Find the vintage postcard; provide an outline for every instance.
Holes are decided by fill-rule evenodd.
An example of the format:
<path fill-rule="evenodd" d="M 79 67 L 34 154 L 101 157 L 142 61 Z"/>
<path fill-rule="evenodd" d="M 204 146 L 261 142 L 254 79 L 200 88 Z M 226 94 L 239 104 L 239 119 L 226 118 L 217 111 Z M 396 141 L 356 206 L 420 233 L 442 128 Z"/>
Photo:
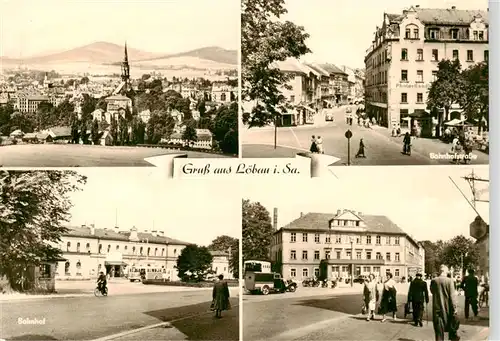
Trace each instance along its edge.
<path fill-rule="evenodd" d="M 240 196 L 229 188 L 223 189 L 215 183 L 177 182 L 157 176 L 155 168 L 124 168 L 117 174 L 115 169 L 84 168 L 77 171 L 0 171 L 0 320 L 1 340 L 20 340 L 239 340 L 239 283 Z M 187 193 L 197 193 L 187 201 Z"/>
<path fill-rule="evenodd" d="M 418 3 L 388 0 L 374 1 L 300 1 L 282 0 L 263 4 L 253 0 L 243 0 L 242 31 L 242 92 L 244 129 L 241 133 L 243 157 L 256 158 L 290 157 L 302 152 L 325 154 L 335 157 L 334 165 L 421 165 L 488 164 L 489 143 L 488 48 L 488 1 L 422 1 Z"/>
<path fill-rule="evenodd" d="M 242 253 L 244 268 L 243 321 L 243 340 L 458 340 L 457 335 L 464 340 L 487 340 L 489 331 L 490 256 L 489 251 L 489 179 L 487 166 L 463 167 L 450 166 L 424 169 L 417 167 L 370 167 L 369 176 L 365 167 L 343 168 L 336 173 L 338 178 L 312 180 L 295 184 L 288 189 L 269 183 L 262 187 L 252 186 L 245 190 L 242 205 Z M 442 338 L 449 331 L 449 338 Z"/>

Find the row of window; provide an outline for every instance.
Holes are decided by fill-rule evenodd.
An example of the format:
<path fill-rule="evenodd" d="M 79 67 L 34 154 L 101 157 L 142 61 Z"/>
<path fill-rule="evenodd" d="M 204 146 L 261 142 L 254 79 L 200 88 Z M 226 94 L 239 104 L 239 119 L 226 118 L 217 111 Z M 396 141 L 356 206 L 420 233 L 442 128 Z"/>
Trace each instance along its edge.
<path fill-rule="evenodd" d="M 408 49 L 404 48 L 401 51 L 401 61 L 409 61 L 409 56 Z M 439 61 L 439 53 L 438 49 L 432 49 L 431 54 L 431 61 Z M 424 61 L 424 56 L 423 49 L 417 49 L 416 61 Z M 467 62 L 474 62 L 474 50 L 467 50 Z M 459 59 L 459 50 L 455 48 L 452 52 L 453 59 Z M 484 50 L 483 58 L 484 56 L 484 61 L 488 61 L 489 55 L 489 50 Z"/>
<path fill-rule="evenodd" d="M 165 256 L 165 248 L 161 248 L 161 254 L 159 253 L 159 249 L 157 248 L 154 249 L 154 254 L 151 253 L 152 250 L 149 246 L 147 249 L 147 256 Z M 127 244 L 124 247 L 124 253 L 127 253 L 128 250 L 128 254 L 136 254 L 137 249 L 134 245 L 129 251 Z M 67 242 L 66 249 L 67 252 L 72 252 L 71 247 L 71 242 Z M 86 243 L 85 252 L 91 252 L 90 243 Z M 81 252 L 81 244 L 78 242 L 76 246 L 76 252 Z M 143 255 L 145 249 L 141 246 L 138 250 L 139 251 L 139 255 Z M 98 253 L 102 253 L 103 244 L 99 244 Z M 107 244 L 107 253 L 111 252 L 111 245 Z M 119 251 L 121 246 L 116 245 L 115 251 Z M 177 254 L 177 249 L 174 249 L 174 256 L 178 255 Z"/>
<path fill-rule="evenodd" d="M 372 244 L 372 236 L 368 235 L 364 236 L 360 235 L 353 237 L 335 234 L 333 234 L 334 239 L 336 244 L 348 243 L 352 242 L 358 244 Z M 394 241 L 394 245 L 400 245 L 400 237 L 398 236 L 395 237 L 387 236 L 385 238 L 385 245 L 391 245 L 391 242 Z M 321 243 L 321 233 L 314 233 L 314 243 Z M 290 242 L 293 243 L 297 242 L 297 233 L 293 232 L 290 235 Z M 308 242 L 309 238 L 309 233 L 302 233 L 302 242 Z M 375 238 L 375 245 L 381 245 L 382 236 L 378 235 Z M 331 243 L 331 239 L 332 235 L 328 234 L 325 237 L 325 243 Z"/>
<path fill-rule="evenodd" d="M 401 93 L 401 104 L 408 104 L 408 94 L 406 93 Z M 416 96 L 416 103 L 421 104 L 423 104 L 424 103 L 423 98 L 423 93 L 417 93 Z"/>
<path fill-rule="evenodd" d="M 462 37 L 459 29 L 450 29 L 449 34 L 449 35 L 453 40 L 464 39 L 469 39 L 469 30 L 465 30 L 465 35 Z M 442 32 L 440 29 L 436 28 L 430 28 L 429 31 L 429 38 L 434 40 L 441 39 L 442 37 Z M 483 30 L 473 30 L 472 39 L 473 40 L 477 41 L 481 41 L 485 40 L 485 31 Z M 408 28 L 406 31 L 406 38 L 409 39 L 411 38 L 408 35 Z M 418 33 L 417 35 L 416 39 L 417 37 L 418 39 Z"/>
<path fill-rule="evenodd" d="M 370 260 L 372 259 L 373 252 L 366 249 L 365 254 L 365 258 L 363 258 L 363 251 L 356 251 L 354 259 L 361 260 L 363 259 Z M 342 257 L 342 250 L 335 250 L 335 259 L 350 259 L 354 256 L 351 250 L 345 250 L 345 258 Z M 313 252 L 313 260 L 321 260 L 321 255 L 319 249 Z M 290 250 L 290 260 L 297 260 L 297 250 Z M 302 250 L 302 260 L 309 260 L 309 250 Z M 375 260 L 384 260 L 381 252 L 375 252 Z M 325 250 L 325 259 L 332 259 L 331 256 L 332 254 L 330 250 Z M 400 252 L 396 252 L 393 259 L 396 263 L 400 261 Z M 385 261 L 392 261 L 391 256 L 391 252 L 387 252 L 385 255 Z"/>
<path fill-rule="evenodd" d="M 372 273 L 381 275 L 381 266 L 365 266 L 363 267 L 356 267 L 355 271 L 355 275 L 358 276 L 364 274 L 368 274 Z M 332 276 L 336 278 L 349 275 L 351 270 L 350 271 L 350 266 L 332 266 Z M 297 268 L 290 268 L 290 278 L 297 278 Z M 309 268 L 302 268 L 302 278 L 309 278 Z M 314 268 L 314 277 L 318 278 L 320 274 L 319 268 Z M 400 269 L 394 269 L 394 276 L 399 278 L 400 274 Z"/>

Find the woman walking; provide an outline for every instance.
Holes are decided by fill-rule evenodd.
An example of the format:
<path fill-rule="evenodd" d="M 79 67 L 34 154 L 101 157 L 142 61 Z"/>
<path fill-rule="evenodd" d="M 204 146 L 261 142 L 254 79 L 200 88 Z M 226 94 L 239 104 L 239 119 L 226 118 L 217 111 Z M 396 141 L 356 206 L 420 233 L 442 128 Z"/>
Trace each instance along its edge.
<path fill-rule="evenodd" d="M 230 310 L 230 305 L 229 298 L 230 296 L 227 282 L 223 280 L 223 276 L 222 274 L 218 276 L 218 281 L 214 283 L 213 291 L 212 296 L 213 299 L 212 304 L 212 310 L 216 311 L 215 318 L 221 318 L 221 312 L 224 310 Z"/>
<path fill-rule="evenodd" d="M 370 274 L 367 281 L 365 281 L 364 286 L 363 294 L 364 298 L 365 308 L 367 312 L 367 322 L 375 318 L 375 309 L 376 303 L 379 298 L 379 293 L 377 288 L 377 284 L 375 280 L 375 274 Z"/>
<path fill-rule="evenodd" d="M 396 320 L 397 305 L 396 298 L 397 290 L 396 292 L 395 283 L 392 273 L 389 272 L 386 274 L 387 278 L 383 285 L 383 290 L 382 297 L 380 305 L 380 313 L 383 317 L 381 322 L 385 322 L 386 320 L 385 314 L 392 313 L 393 319 Z"/>
<path fill-rule="evenodd" d="M 318 136 L 316 140 L 317 152 L 321 154 L 324 154 L 323 139 L 322 140 L 321 136 Z"/>
<path fill-rule="evenodd" d="M 312 135 L 311 140 L 310 152 L 313 153 L 318 153 L 318 149 L 317 142 L 315 135 Z"/>

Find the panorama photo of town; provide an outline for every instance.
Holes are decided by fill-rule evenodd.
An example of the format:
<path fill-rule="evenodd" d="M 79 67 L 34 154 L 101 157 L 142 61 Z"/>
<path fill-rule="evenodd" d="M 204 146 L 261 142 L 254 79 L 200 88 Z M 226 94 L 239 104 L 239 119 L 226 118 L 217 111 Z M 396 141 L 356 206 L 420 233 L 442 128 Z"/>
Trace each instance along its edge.
<path fill-rule="evenodd" d="M 210 14 L 215 11 L 201 4 L 207 10 L 189 11 L 189 5 L 199 8 L 197 0 L 190 0 L 181 5 L 174 2 L 150 2 L 138 9 L 131 3 L 81 3 L 71 5 L 55 0 L 42 4 L 34 3 L 25 11 L 18 11 L 16 2 L 7 2 L 1 8 L 11 12 L 12 17 L 2 15 L 3 25 L 11 26 L 13 30 L 2 30 L 0 57 L 0 167 L 149 166 L 145 158 L 171 154 L 185 154 L 189 157 L 233 157 L 238 155 L 238 82 L 237 63 L 239 7 L 224 0 L 220 1 L 227 11 L 233 11 L 235 15 Z M 106 13 L 119 10 L 121 14 L 104 25 L 89 28 L 84 15 L 101 16 L 109 18 Z M 56 9 L 61 15 L 56 17 L 40 15 Z M 211 21 L 221 17 L 218 25 L 212 25 Z M 74 18 L 76 12 L 82 13 L 82 17 Z M 192 26 L 193 19 L 197 21 L 196 30 Z"/>
<path fill-rule="evenodd" d="M 264 3 L 254 0 L 243 0 L 242 31 L 242 92 L 244 129 L 241 133 L 243 157 L 293 157 L 299 153 L 327 154 L 334 165 L 428 165 L 489 164 L 488 31 L 489 25 L 487 1 L 402 1 L 384 0 L 375 2 L 314 0 L 306 2 L 286 0 Z M 323 13 L 335 13 L 335 20 Z"/>

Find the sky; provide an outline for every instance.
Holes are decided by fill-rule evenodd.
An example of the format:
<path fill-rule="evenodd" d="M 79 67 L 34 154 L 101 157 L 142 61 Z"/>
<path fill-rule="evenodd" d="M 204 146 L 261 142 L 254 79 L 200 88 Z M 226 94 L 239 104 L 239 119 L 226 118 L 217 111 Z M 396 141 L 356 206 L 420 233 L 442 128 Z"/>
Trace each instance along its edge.
<path fill-rule="evenodd" d="M 335 176 L 328 178 L 318 178 L 313 181 L 289 183 L 274 181 L 258 186 L 247 186 L 244 197 L 254 202 L 258 201 L 267 208 L 271 215 L 274 207 L 278 208 L 278 226 L 281 227 L 300 217 L 300 212 L 336 213 L 338 209 L 347 209 L 370 215 L 385 215 L 410 235 L 419 240 L 447 240 L 461 234 L 469 237 L 469 225 L 477 215 L 449 177 L 451 177 L 468 198 L 472 199 L 470 187 L 462 177 L 470 175 L 473 168 L 469 166 L 464 167 L 444 166 L 424 167 L 426 166 L 396 167 L 387 166 L 385 167 L 334 167 Z M 474 173 L 479 177 L 488 179 L 488 166 L 475 166 Z M 477 209 L 487 222 L 488 204 L 478 203 Z"/>
<path fill-rule="evenodd" d="M 87 183 L 81 191 L 70 194 L 73 203 L 71 225 L 76 226 L 94 224 L 96 228 L 114 228 L 116 220 L 120 230 L 129 231 L 134 225 L 140 231 L 157 229 L 165 232 L 165 236 L 187 242 L 208 246 L 217 236 L 224 235 L 241 238 L 241 197 L 232 185 L 220 186 L 218 181 L 176 180 L 168 179 L 160 174 L 153 168 L 121 168 L 79 169 L 77 173 L 87 176 Z"/>
<path fill-rule="evenodd" d="M 457 9 L 486 10 L 488 6 L 488 0 L 379 0 L 375 1 L 365 0 L 309 0 L 305 1 L 297 0 L 286 0 L 286 7 L 289 13 L 282 18 L 288 20 L 305 27 L 305 31 L 310 34 L 307 44 L 313 53 L 304 57 L 305 61 L 322 63 L 327 62 L 357 68 L 364 68 L 364 58 L 366 50 L 370 47 L 376 27 L 382 25 L 384 12 L 397 14 L 413 5 L 418 5 L 422 8 L 450 8 L 455 5 Z"/>
<path fill-rule="evenodd" d="M 99 41 L 104 41 L 122 45 L 126 39 L 130 47 L 154 53 L 176 53 L 209 46 L 217 46 L 228 49 L 239 49 L 240 5 L 238 1 L 230 0 L 108 0 L 104 1 L 92 0 L 0 0 L 0 55 L 15 58 L 62 51 Z"/>

